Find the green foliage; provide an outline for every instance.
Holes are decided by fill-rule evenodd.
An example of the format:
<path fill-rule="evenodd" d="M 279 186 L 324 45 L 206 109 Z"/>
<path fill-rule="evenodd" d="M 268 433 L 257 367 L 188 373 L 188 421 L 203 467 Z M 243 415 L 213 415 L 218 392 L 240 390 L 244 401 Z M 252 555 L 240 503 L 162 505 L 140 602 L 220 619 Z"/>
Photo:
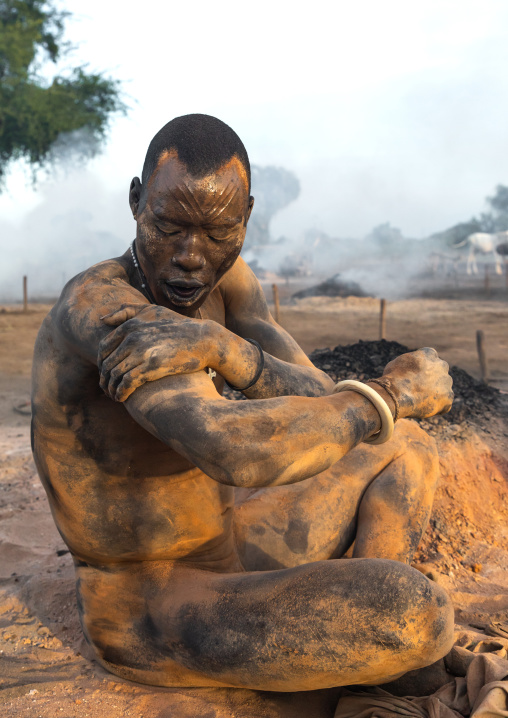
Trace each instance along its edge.
<path fill-rule="evenodd" d="M 70 144 L 74 153 L 83 158 L 96 152 L 105 135 L 112 113 L 126 110 L 120 99 L 119 83 L 100 74 L 89 73 L 82 67 L 72 68 L 65 76 L 57 75 L 49 82 L 40 75 L 40 68 L 48 61 L 55 62 L 70 49 L 63 39 L 64 22 L 69 13 L 58 12 L 49 0 L 0 0 L 0 183 L 10 162 L 25 158 L 35 171 L 56 159 L 51 147 L 63 133 L 73 133 L 83 130 L 90 141 Z"/>

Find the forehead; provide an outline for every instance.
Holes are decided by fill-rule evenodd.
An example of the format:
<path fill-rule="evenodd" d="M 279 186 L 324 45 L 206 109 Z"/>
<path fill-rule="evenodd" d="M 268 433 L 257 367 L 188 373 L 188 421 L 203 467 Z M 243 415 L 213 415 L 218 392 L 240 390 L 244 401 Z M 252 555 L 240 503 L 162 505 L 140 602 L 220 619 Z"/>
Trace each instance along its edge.
<path fill-rule="evenodd" d="M 147 191 L 147 202 L 153 211 L 163 210 L 169 205 L 181 207 L 185 205 L 197 205 L 206 212 L 211 210 L 218 205 L 238 207 L 244 204 L 248 196 L 248 178 L 242 163 L 234 156 L 222 166 L 209 175 L 198 177 L 192 175 L 185 164 L 179 160 L 176 150 L 170 150 L 162 154 L 153 173 L 148 182 Z"/>

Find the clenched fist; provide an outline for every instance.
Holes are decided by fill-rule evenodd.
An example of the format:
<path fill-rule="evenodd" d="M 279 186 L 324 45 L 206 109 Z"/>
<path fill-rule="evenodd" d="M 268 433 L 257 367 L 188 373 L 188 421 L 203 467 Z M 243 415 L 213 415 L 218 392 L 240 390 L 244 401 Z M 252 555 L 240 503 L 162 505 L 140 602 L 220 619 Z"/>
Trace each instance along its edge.
<path fill-rule="evenodd" d="M 434 349 L 426 347 L 416 351 L 404 354 L 391 361 L 384 369 L 383 376 L 389 378 L 391 387 L 398 399 L 401 417 L 415 418 L 420 419 L 446 413 L 451 409 L 454 396 L 452 389 L 452 379 L 449 373 L 449 366 L 445 361 L 441 360 Z"/>

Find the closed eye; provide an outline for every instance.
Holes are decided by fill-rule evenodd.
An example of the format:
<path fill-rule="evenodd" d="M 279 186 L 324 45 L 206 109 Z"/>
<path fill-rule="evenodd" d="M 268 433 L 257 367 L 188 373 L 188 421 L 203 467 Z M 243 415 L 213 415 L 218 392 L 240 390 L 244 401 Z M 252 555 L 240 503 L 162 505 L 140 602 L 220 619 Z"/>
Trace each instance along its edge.
<path fill-rule="evenodd" d="M 169 227 L 163 227 L 159 225 L 156 225 L 158 230 L 162 232 L 164 234 L 168 236 L 174 236 L 180 233 L 181 232 L 181 228 Z"/>
<path fill-rule="evenodd" d="M 206 230 L 207 236 L 211 239 L 215 241 L 225 241 L 233 238 L 237 233 L 234 229 L 228 228 L 215 228 L 212 230 Z"/>

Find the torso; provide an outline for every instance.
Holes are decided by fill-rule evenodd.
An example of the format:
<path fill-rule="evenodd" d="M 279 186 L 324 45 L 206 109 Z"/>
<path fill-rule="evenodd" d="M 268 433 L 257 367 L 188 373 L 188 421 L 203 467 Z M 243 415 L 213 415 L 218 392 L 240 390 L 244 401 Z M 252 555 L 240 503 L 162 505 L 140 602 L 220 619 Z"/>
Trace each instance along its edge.
<path fill-rule="evenodd" d="M 99 386 L 99 372 L 97 366 L 83 359 L 62 337 L 53 310 L 43 324 L 36 343 L 33 379 L 33 449 L 38 470 L 47 492 L 55 521 L 64 539 L 76 559 L 91 566 L 130 562 L 157 561 L 181 561 L 200 567 L 227 571 L 240 570 L 232 535 L 233 488 L 215 482 L 181 456 L 140 427 L 131 417 L 124 406 L 106 397 Z M 202 316 L 225 325 L 225 309 L 220 291 L 215 289 L 202 307 Z M 217 378 L 217 387 L 221 390 L 222 380 Z"/>

